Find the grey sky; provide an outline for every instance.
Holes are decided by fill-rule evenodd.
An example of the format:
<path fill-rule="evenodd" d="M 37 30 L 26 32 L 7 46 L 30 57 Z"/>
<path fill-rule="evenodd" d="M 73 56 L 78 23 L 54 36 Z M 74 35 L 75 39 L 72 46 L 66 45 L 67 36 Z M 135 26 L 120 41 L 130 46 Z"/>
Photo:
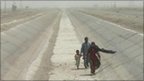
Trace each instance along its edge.
<path fill-rule="evenodd" d="M 21 5 L 25 6 L 29 6 L 33 8 L 42 7 L 91 7 L 95 5 L 97 5 L 99 7 L 103 6 L 107 7 L 111 7 L 109 6 L 114 5 L 115 2 L 117 6 L 132 6 L 130 7 L 135 6 L 137 6 L 142 7 L 143 3 L 143 1 L 22 1 L 22 5 L 21 3 L 20 1 L 14 1 L 16 2 L 12 1 L 8 1 L 6 2 L 7 6 L 6 6 L 7 8 L 11 7 L 11 6 L 14 2 L 18 7 L 21 6 Z M 4 7 L 5 2 L 3 1 L 1 1 L 1 8 L 5 8 Z"/>

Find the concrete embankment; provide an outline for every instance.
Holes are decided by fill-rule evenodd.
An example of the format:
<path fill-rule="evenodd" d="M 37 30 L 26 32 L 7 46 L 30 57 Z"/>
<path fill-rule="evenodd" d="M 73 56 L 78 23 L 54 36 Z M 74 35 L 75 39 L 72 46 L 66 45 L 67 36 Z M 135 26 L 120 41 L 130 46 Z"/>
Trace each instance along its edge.
<path fill-rule="evenodd" d="M 29 67 L 36 57 L 38 57 L 38 53 L 35 53 L 36 49 L 40 47 L 42 48 L 43 47 L 39 45 L 43 45 L 40 43 L 45 41 L 42 41 L 45 35 L 45 39 L 48 33 L 49 34 L 50 34 L 50 30 L 54 24 L 52 23 L 56 21 L 58 22 L 60 22 L 56 20 L 59 14 L 59 10 L 53 10 L 55 11 L 48 12 L 48 13 L 41 16 L 32 20 L 30 20 L 23 24 L 21 24 L 16 27 L 15 27 L 3 32 L 1 32 L 1 74 L 2 80 L 15 80 L 19 79 L 20 80 L 24 79 L 22 75 L 21 75 L 25 70 L 25 69 Z M 49 32 L 44 32 L 47 30 L 49 30 Z M 30 49 L 32 50 L 27 50 Z"/>
<path fill-rule="evenodd" d="M 75 29 L 76 30 L 78 35 L 80 38 L 81 40 L 84 36 L 88 36 L 90 40 L 90 41 L 94 41 L 101 47 L 109 49 L 115 50 L 118 52 L 114 55 L 112 55 L 101 53 L 102 57 L 102 65 L 100 69 L 100 72 L 97 73 L 95 78 L 96 78 L 99 80 L 142 80 L 143 78 L 143 34 L 136 32 L 133 30 L 128 29 L 124 28 L 121 26 L 92 16 L 82 13 L 71 10 L 69 14 L 69 16 Z"/>

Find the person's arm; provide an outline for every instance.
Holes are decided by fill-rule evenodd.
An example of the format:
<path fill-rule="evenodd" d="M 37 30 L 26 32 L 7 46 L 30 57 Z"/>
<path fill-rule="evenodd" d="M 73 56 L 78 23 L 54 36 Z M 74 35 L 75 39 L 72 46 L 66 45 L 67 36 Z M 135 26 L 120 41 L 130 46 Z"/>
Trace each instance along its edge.
<path fill-rule="evenodd" d="M 110 53 L 113 54 L 117 52 L 112 50 L 107 50 L 103 48 L 101 50 L 99 47 L 99 51 L 107 53 Z"/>
<path fill-rule="evenodd" d="M 116 51 L 104 49 L 105 48 L 100 48 L 97 46 L 96 45 L 97 50 L 105 53 L 109 53 L 113 54 L 117 52 Z"/>
<path fill-rule="evenodd" d="M 80 54 L 80 57 L 84 56 Z"/>
<path fill-rule="evenodd" d="M 92 47 L 90 47 L 87 52 L 87 56 L 90 56 L 91 48 Z"/>
<path fill-rule="evenodd" d="M 101 59 L 101 57 L 99 53 L 97 53 L 97 54 L 99 58 L 100 61 Z"/>
<path fill-rule="evenodd" d="M 84 51 L 84 45 L 82 43 L 81 48 L 81 55 Z"/>
<path fill-rule="evenodd" d="M 76 54 L 74 57 L 75 61 L 76 59 Z"/>

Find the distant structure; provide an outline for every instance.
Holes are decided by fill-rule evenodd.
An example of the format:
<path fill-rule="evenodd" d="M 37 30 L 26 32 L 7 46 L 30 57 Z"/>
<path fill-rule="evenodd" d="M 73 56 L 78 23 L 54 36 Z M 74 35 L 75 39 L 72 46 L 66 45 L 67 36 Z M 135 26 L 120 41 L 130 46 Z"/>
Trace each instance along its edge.
<path fill-rule="evenodd" d="M 4 8 L 4 12 L 8 11 L 5 9 L 7 9 L 7 5 L 6 0 L 5 1 Z"/>
<path fill-rule="evenodd" d="M 23 9 L 23 4 L 22 0 L 20 0 L 19 5 L 20 5 L 19 8 L 22 9 Z"/>
<path fill-rule="evenodd" d="M 17 6 L 15 0 L 13 0 L 12 9 L 13 12 L 17 10 Z"/>
<path fill-rule="evenodd" d="M 12 6 L 12 11 L 16 11 L 17 9 L 17 7 L 14 3 Z"/>
<path fill-rule="evenodd" d="M 25 6 L 25 9 L 28 10 L 29 8 L 29 6 Z"/>
<path fill-rule="evenodd" d="M 113 4 L 113 8 L 116 9 L 117 8 L 117 4 L 116 0 Z"/>

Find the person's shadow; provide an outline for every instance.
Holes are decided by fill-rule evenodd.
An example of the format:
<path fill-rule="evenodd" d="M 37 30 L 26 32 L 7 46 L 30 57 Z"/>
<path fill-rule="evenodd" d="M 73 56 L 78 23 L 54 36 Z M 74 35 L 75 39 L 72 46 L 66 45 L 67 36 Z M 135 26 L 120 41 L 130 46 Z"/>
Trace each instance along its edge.
<path fill-rule="evenodd" d="M 94 75 L 90 74 L 83 74 L 79 76 L 94 76 L 102 72 L 104 70 L 101 70 L 97 71 Z"/>
<path fill-rule="evenodd" d="M 85 70 L 85 68 L 81 68 L 77 69 L 78 68 L 73 68 L 70 70 Z"/>
<path fill-rule="evenodd" d="M 92 74 L 81 74 L 83 75 L 79 75 L 82 76 L 92 76 Z"/>

